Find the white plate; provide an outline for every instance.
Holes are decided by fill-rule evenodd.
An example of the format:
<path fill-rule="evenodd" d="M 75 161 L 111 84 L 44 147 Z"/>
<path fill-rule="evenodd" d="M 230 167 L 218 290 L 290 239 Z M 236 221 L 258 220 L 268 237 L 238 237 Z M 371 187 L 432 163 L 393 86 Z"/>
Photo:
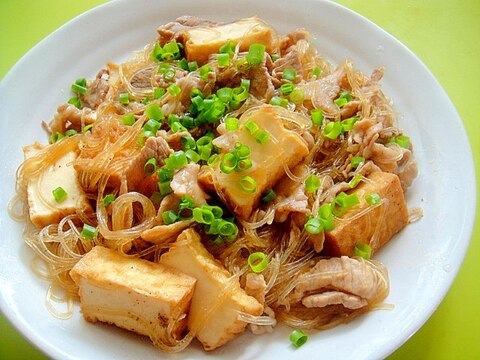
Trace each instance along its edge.
<path fill-rule="evenodd" d="M 108 60 L 121 61 L 133 50 L 141 48 L 156 37 L 156 27 L 185 14 L 226 21 L 254 15 L 264 18 L 282 33 L 303 27 L 313 33 L 318 50 L 336 63 L 350 57 L 358 68 L 367 73 L 379 66 L 386 66 L 383 90 L 394 100 L 395 108 L 401 113 L 399 124 L 412 139 L 421 172 L 407 196 L 410 207 L 419 206 L 425 210 L 423 220 L 409 226 L 379 253 L 377 257 L 389 267 L 391 278 L 391 292 L 387 301 L 395 305 L 395 310 L 372 312 L 347 325 L 323 332 L 311 333 L 309 343 L 298 349 L 293 349 L 288 342 L 288 328 L 277 328 L 275 333 L 256 337 L 248 333 L 219 350 L 208 354 L 209 358 L 235 359 L 270 358 L 287 359 L 312 357 L 365 359 L 384 358 L 409 338 L 430 316 L 446 294 L 459 268 L 468 245 L 473 225 L 475 193 L 473 163 L 469 145 L 461 121 L 447 96 L 425 66 L 406 48 L 391 36 L 364 18 L 334 3 L 310 0 L 296 1 L 255 0 L 239 1 L 115 1 L 86 13 L 56 31 L 28 53 L 9 73 L 0 84 L 0 142 L 2 158 L 0 176 L 0 252 L 2 256 L 0 267 L 1 310 L 27 338 L 51 357 L 65 359 L 141 359 L 169 357 L 152 346 L 149 340 L 105 325 L 93 325 L 83 320 L 77 306 L 71 320 L 57 320 L 45 308 L 46 283 L 33 275 L 30 269 L 32 253 L 22 242 L 22 225 L 9 218 L 6 207 L 15 190 L 15 170 L 22 160 L 22 146 L 38 140 L 47 141 L 39 122 L 51 118 L 57 105 L 69 97 L 69 84 L 78 77 L 92 78 Z M 205 354 L 196 343 L 183 352 L 171 358 L 203 358 Z"/>

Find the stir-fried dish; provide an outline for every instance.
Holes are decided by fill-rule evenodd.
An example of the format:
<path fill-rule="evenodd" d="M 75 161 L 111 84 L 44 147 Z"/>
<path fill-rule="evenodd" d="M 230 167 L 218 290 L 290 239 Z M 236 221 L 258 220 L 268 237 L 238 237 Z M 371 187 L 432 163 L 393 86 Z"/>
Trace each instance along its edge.
<path fill-rule="evenodd" d="M 282 36 L 256 16 L 230 23 L 221 23 L 185 16 L 158 28 L 158 38 L 120 64 L 107 63 L 93 80 L 72 79 L 72 98 L 59 106 L 51 121 L 42 123 L 49 135 L 48 144 L 35 143 L 24 147 L 25 159 L 17 174 L 17 195 L 10 208 L 12 214 L 26 221 L 24 240 L 47 265 L 52 289 L 62 287 L 70 300 L 78 299 L 85 320 L 105 322 L 150 337 L 154 344 L 165 351 L 180 351 L 196 338 L 206 351 L 219 348 L 248 329 L 255 334 L 273 331 L 278 322 L 295 328 L 291 338 L 297 346 L 305 342 L 305 329 L 327 329 L 383 305 L 390 289 L 387 268 L 373 258 L 376 252 L 411 221 L 404 194 L 418 173 L 409 138 L 398 128 L 391 102 L 381 91 L 382 67 L 367 75 L 355 69 L 349 60 L 335 66 L 319 55 L 304 29 Z M 18 203 L 24 203 L 22 214 L 14 213 Z"/>

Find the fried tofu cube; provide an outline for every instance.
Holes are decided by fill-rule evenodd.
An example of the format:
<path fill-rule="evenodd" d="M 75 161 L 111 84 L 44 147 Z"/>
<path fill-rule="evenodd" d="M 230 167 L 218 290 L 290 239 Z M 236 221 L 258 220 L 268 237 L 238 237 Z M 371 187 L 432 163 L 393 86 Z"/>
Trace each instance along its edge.
<path fill-rule="evenodd" d="M 360 204 L 346 210 L 335 223 L 335 227 L 332 231 L 325 233 L 324 253 L 328 255 L 337 256 L 354 256 L 354 250 L 356 243 L 362 243 L 369 244 L 372 248 L 372 253 L 379 249 L 392 238 L 392 236 L 398 232 L 408 224 L 408 211 L 402 188 L 398 176 L 392 173 L 380 172 L 373 172 L 367 177 L 367 181 L 362 181 L 352 192 L 357 194 Z M 352 218 L 370 206 L 366 201 L 366 197 L 371 193 L 376 193 L 382 198 L 382 204 L 367 212 L 363 215 L 356 218 Z"/>
<path fill-rule="evenodd" d="M 32 222 L 36 227 L 40 228 L 50 224 L 57 223 L 64 217 L 71 214 L 74 214 L 77 210 L 85 212 L 91 212 L 92 210 L 87 197 L 78 180 L 76 171 L 74 168 L 73 163 L 77 156 L 74 151 L 70 151 L 53 164 L 48 167 L 40 174 L 30 177 L 27 184 L 27 194 L 29 209 L 29 215 Z M 36 143 L 32 145 L 24 147 L 24 154 L 26 160 L 30 159 L 45 149 L 45 146 Z M 67 198 L 59 203 L 55 201 L 52 191 L 61 186 L 67 194 Z"/>
<path fill-rule="evenodd" d="M 299 134 L 290 128 L 298 115 L 290 112 L 287 119 L 284 108 L 265 105 L 246 112 L 240 117 L 238 130 L 229 130 L 214 140 L 214 144 L 221 149 L 221 160 L 213 167 L 215 180 L 210 177 L 199 176 L 199 180 L 206 188 L 210 187 L 209 182 L 215 181 L 215 187 L 216 191 L 222 194 L 228 207 L 238 216 L 243 219 L 248 219 L 253 210 L 257 207 L 263 193 L 274 186 L 277 181 L 285 174 L 285 167 L 292 169 L 303 160 L 309 152 L 306 142 Z M 250 153 L 248 157 L 252 163 L 252 167 L 241 171 L 233 171 L 227 174 L 221 168 L 219 164 L 227 153 L 234 151 L 238 143 L 248 146 Z M 255 188 L 247 192 L 242 186 L 242 180 L 246 175 L 255 181 Z M 252 134 L 248 128 L 252 123 L 258 126 L 258 130 Z M 263 132 L 268 137 L 258 142 L 258 137 Z M 244 188 L 249 183 L 243 183 Z"/>
<path fill-rule="evenodd" d="M 179 338 L 182 334 L 186 325 L 186 317 L 188 312 L 196 281 L 195 279 L 177 270 L 164 265 L 133 257 L 128 257 L 106 247 L 96 246 L 77 263 L 69 273 L 79 288 L 80 304 L 83 315 L 86 320 L 92 322 L 98 321 L 116 325 L 121 328 L 155 339 L 162 338 L 166 327 L 173 323 L 172 336 Z"/>
<path fill-rule="evenodd" d="M 185 49 L 188 61 L 196 61 L 200 64 L 204 64 L 208 61 L 208 57 L 212 54 L 218 53 L 220 47 L 231 40 L 235 45 L 239 44 L 240 51 L 248 51 L 250 45 L 254 43 L 263 43 L 266 47 L 266 51 L 270 53 L 275 52 L 278 46 L 278 40 L 274 29 L 257 17 L 250 17 L 231 23 L 214 26 L 205 26 L 195 27 L 185 30 L 183 34 Z"/>
<path fill-rule="evenodd" d="M 201 242 L 200 236 L 192 229 L 187 229 L 180 235 L 168 252 L 162 255 L 160 263 L 177 269 L 197 279 L 197 282 L 188 318 L 188 327 L 202 344 L 205 350 L 212 350 L 223 345 L 243 332 L 247 324 L 238 318 L 238 311 L 256 316 L 263 314 L 263 306 L 254 298 L 246 294 L 240 286 L 238 279 L 232 277 L 230 273 L 208 252 Z"/>

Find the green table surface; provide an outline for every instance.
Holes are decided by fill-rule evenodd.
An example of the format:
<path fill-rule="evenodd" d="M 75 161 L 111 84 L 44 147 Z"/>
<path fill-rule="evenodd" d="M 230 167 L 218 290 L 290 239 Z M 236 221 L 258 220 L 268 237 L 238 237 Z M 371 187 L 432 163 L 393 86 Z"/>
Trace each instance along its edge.
<path fill-rule="evenodd" d="M 475 160 L 476 173 L 480 173 L 480 131 L 478 127 L 480 108 L 480 0 L 339 0 L 341 4 L 363 15 L 396 37 L 420 57 L 433 73 L 449 95 L 461 117 L 468 133 Z M 424 326 L 401 347 L 388 358 L 392 359 L 480 359 L 480 282 L 478 278 L 480 271 L 480 212 L 477 212 L 473 237 L 464 262 L 453 285 L 441 305 Z M 0 78 L 4 77 L 9 70 L 28 50 L 61 25 L 85 11 L 105 2 L 101 0 L 0 0 Z M 47 359 L 44 355 L 23 338 L 0 313 L 0 359 Z M 480 187 L 477 181 L 477 205 L 480 195 Z"/>

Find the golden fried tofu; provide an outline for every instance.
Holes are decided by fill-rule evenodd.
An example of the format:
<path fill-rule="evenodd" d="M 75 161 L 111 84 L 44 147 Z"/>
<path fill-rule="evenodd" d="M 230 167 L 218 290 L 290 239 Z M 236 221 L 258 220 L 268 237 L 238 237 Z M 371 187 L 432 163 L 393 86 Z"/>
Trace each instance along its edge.
<path fill-rule="evenodd" d="M 214 26 L 204 26 L 189 28 L 183 32 L 184 45 L 188 61 L 196 61 L 200 64 L 207 63 L 209 55 L 218 53 L 220 47 L 231 40 L 235 45 L 239 44 L 240 51 L 248 51 L 250 45 L 254 43 L 263 43 L 266 47 L 266 51 L 270 53 L 275 52 L 278 46 L 278 41 L 277 36 L 272 27 L 256 17 L 251 17 L 236 21 L 231 23 Z"/>
<path fill-rule="evenodd" d="M 173 323 L 173 336 L 180 337 L 186 325 L 186 317 L 188 312 L 196 281 L 195 279 L 175 269 L 156 263 L 133 257 L 128 257 L 106 247 L 96 246 L 79 261 L 69 273 L 79 288 L 80 304 L 83 315 L 86 320 L 92 322 L 100 321 L 112 324 L 124 329 L 148 336 L 152 339 L 162 338 L 165 329 L 168 325 Z"/>
<path fill-rule="evenodd" d="M 370 244 L 373 252 L 377 251 L 408 223 L 408 211 L 404 195 L 398 176 L 392 173 L 380 172 L 373 172 L 367 177 L 367 181 L 363 181 L 354 189 L 349 193 L 356 193 L 360 202 L 361 203 L 347 210 L 335 223 L 335 227 L 332 231 L 325 234 L 324 252 L 328 255 L 337 256 L 345 255 L 349 256 L 353 256 L 356 243 Z M 352 218 L 370 206 L 366 201 L 366 197 L 373 193 L 378 194 L 382 200 L 381 204 L 363 215 L 356 218 Z"/>
<path fill-rule="evenodd" d="M 27 185 L 27 195 L 29 207 L 29 213 L 31 221 L 36 227 L 40 228 L 50 224 L 57 223 L 65 216 L 75 213 L 77 210 L 87 212 L 91 211 L 91 207 L 84 191 L 81 187 L 73 163 L 77 155 L 74 151 L 70 151 L 40 174 L 29 178 Z M 24 151 L 25 159 L 29 159 L 44 149 L 46 147 L 37 143 L 24 147 Z M 66 199 L 60 202 L 56 202 L 52 191 L 59 187 L 63 188 L 67 194 Z"/>
<path fill-rule="evenodd" d="M 186 229 L 178 238 L 168 252 L 162 255 L 160 263 L 177 269 L 197 279 L 197 282 L 188 318 L 188 327 L 202 344 L 205 350 L 212 350 L 221 346 L 243 332 L 247 324 L 238 319 L 238 311 L 257 316 L 262 314 L 264 308 L 255 298 L 248 296 L 241 287 L 237 278 L 232 278 L 231 274 L 210 254 L 202 244 L 199 235 L 192 229 Z"/>
<path fill-rule="evenodd" d="M 215 181 L 215 190 L 222 194 L 227 206 L 238 216 L 243 219 L 248 219 L 253 210 L 257 207 L 263 193 L 274 186 L 277 181 L 285 174 L 285 167 L 292 169 L 303 160 L 309 152 L 306 142 L 296 131 L 289 129 L 296 117 L 301 115 L 289 112 L 290 119 L 285 118 L 285 109 L 268 105 L 264 105 L 246 112 L 240 117 L 238 130 L 228 130 L 222 135 L 214 140 L 214 144 L 221 148 L 221 159 L 229 152 L 234 151 L 237 144 L 247 145 L 250 150 L 249 158 L 252 163 L 252 167 L 242 171 L 233 171 L 228 174 L 221 170 L 220 162 L 213 167 L 215 177 L 200 176 L 199 180 L 207 188 L 212 187 L 208 182 Z M 247 192 L 243 189 L 241 181 L 246 176 L 255 180 L 255 190 Z M 263 132 L 267 133 L 268 138 L 264 143 L 258 142 L 256 138 Z M 247 128 L 253 122 L 260 129 L 252 134 Z"/>

